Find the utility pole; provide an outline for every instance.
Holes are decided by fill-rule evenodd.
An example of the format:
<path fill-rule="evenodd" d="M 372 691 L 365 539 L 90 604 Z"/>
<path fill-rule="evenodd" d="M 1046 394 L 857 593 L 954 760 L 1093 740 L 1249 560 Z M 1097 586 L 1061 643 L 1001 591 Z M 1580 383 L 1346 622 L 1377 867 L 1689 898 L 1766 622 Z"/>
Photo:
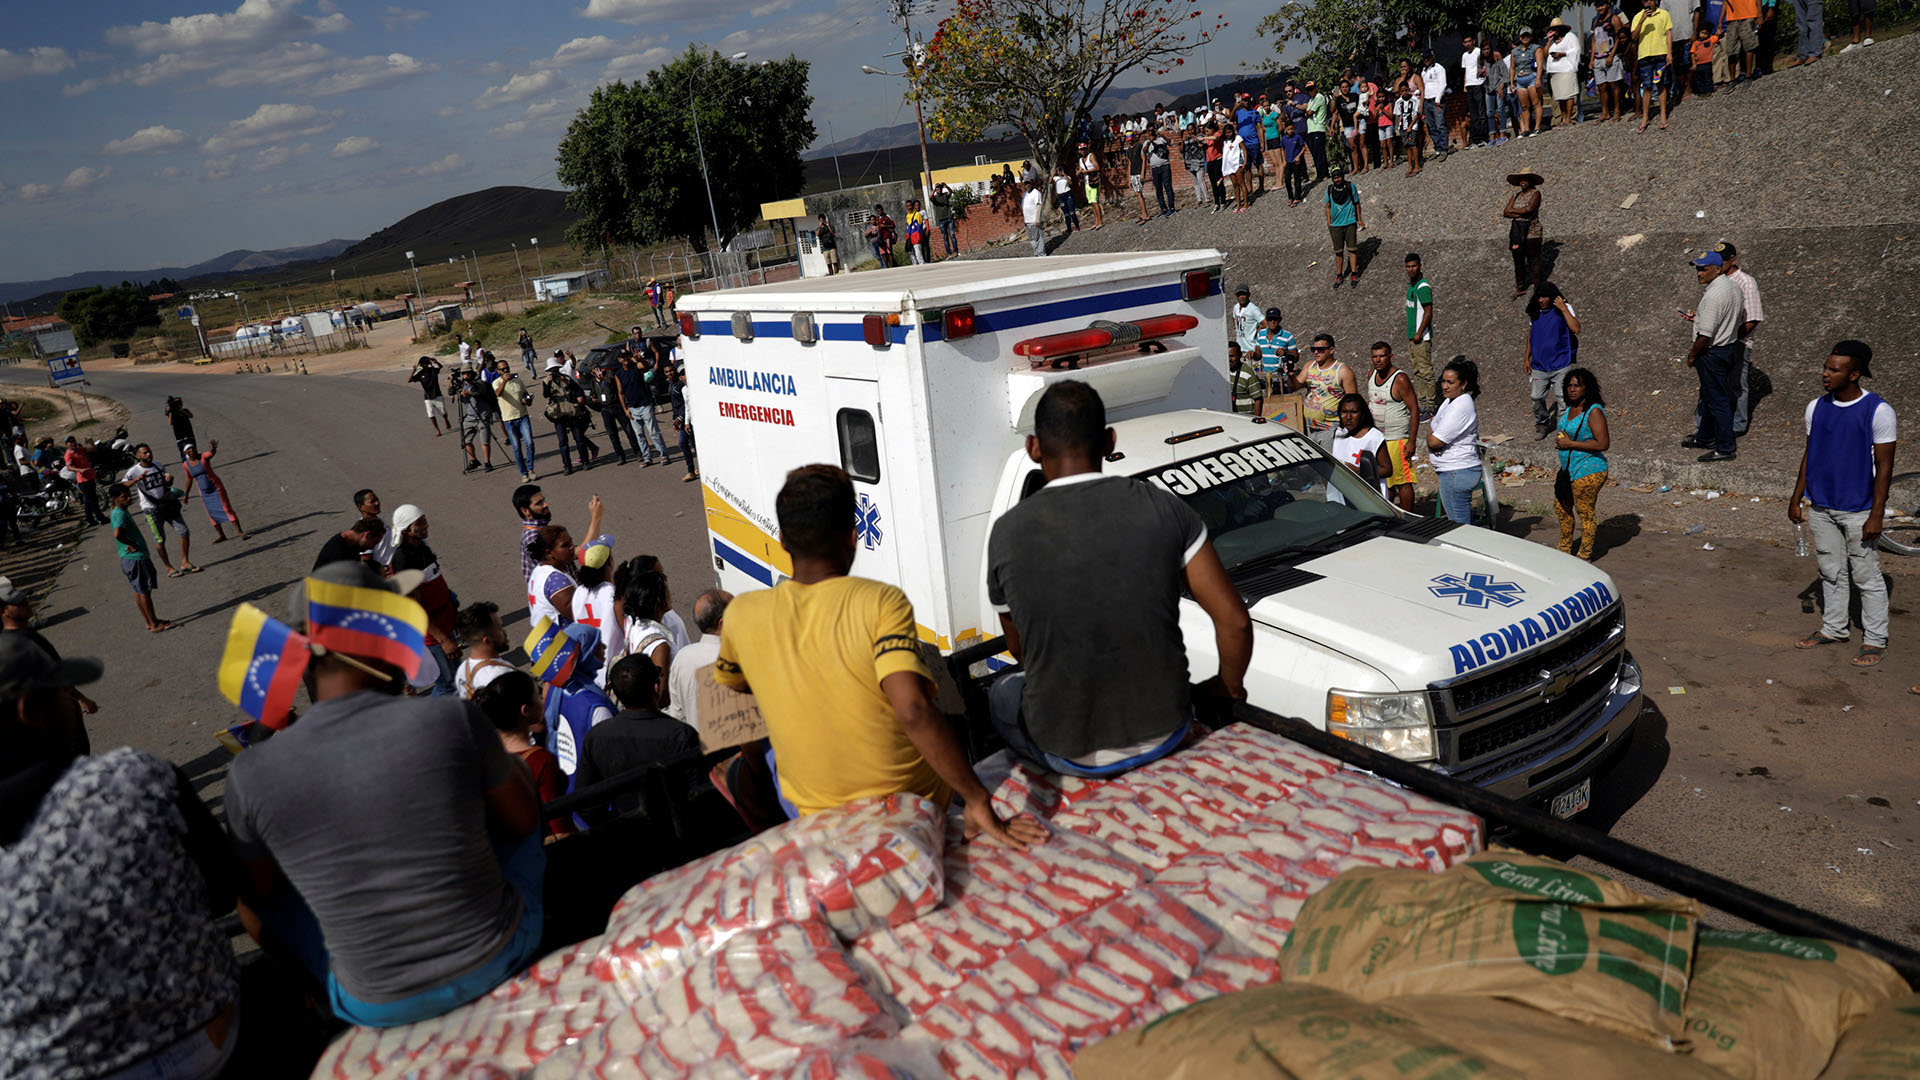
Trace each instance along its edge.
<path fill-rule="evenodd" d="M 836 174 L 836 190 L 844 190 L 844 184 L 840 169 L 839 156 L 837 152 L 832 155 Z M 828 121 L 830 145 L 837 143 L 830 119 Z"/>
<path fill-rule="evenodd" d="M 517 243 L 509 242 L 512 248 L 515 256 L 517 272 L 521 279 L 523 288 L 523 292 L 527 292 L 530 297 L 530 290 L 524 272 L 524 268 L 517 251 Z"/>
<path fill-rule="evenodd" d="M 917 45 L 912 36 L 909 19 L 912 0 L 895 0 L 896 17 L 901 24 L 906 41 L 906 55 L 907 71 L 916 111 L 916 120 L 923 166 L 922 185 L 923 192 L 922 207 L 930 205 L 932 189 L 931 170 L 926 138 L 919 80 L 919 71 L 925 50 L 923 45 Z"/>
<path fill-rule="evenodd" d="M 544 277 L 544 265 L 539 246 L 538 237 L 531 237 L 530 242 L 536 252 L 537 268 L 539 277 Z"/>
<path fill-rule="evenodd" d="M 488 296 L 483 276 L 480 272 L 477 251 L 472 253 L 472 264 L 476 279 L 481 289 L 483 309 L 487 309 L 489 305 Z"/>

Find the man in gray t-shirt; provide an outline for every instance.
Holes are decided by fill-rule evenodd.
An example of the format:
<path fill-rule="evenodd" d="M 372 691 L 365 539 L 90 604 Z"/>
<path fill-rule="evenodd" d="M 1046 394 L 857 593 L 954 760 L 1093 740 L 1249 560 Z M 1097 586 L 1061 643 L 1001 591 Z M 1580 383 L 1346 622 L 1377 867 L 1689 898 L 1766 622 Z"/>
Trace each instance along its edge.
<path fill-rule="evenodd" d="M 543 916 L 538 801 L 525 768 L 507 754 L 489 721 L 469 701 L 396 697 L 400 687 L 329 654 L 313 658 L 306 684 L 316 703 L 290 726 L 233 760 L 224 795 L 228 827 L 246 873 L 246 901 L 264 924 L 266 936 L 296 954 L 329 988 L 336 1014 L 352 1022 L 381 1026 L 423 1020 L 483 994 L 537 956 Z M 383 587 L 373 571 L 351 562 L 326 568 L 315 576 L 349 577 L 360 587 Z"/>
<path fill-rule="evenodd" d="M 1739 336 L 1745 324 L 1744 296 L 1736 283 L 1723 275 L 1724 261 L 1718 253 L 1708 252 L 1694 260 L 1697 278 L 1704 289 L 1697 311 L 1683 314 L 1693 325 L 1694 338 L 1685 362 L 1696 371 L 1700 385 L 1697 413 L 1700 418 L 1695 434 L 1682 441 L 1682 446 L 1709 451 L 1697 460 L 1704 462 L 1731 461 L 1736 455 L 1732 414 L 1733 386 L 1740 354 Z"/>
<path fill-rule="evenodd" d="M 1114 444 L 1098 393 L 1085 383 L 1068 380 L 1050 386 L 1038 405 L 1028 454 L 1040 463 L 1048 482 L 993 524 L 988 551 L 988 591 L 1011 651 L 1025 669 L 1001 680 L 989 692 L 994 727 L 1017 754 L 1054 771 L 1091 776 L 1112 776 L 1170 752 L 1182 742 L 1191 714 L 1186 653 L 1179 625 L 1179 601 L 1185 587 L 1214 622 L 1221 671 L 1208 683 L 1224 696 L 1244 700 L 1242 681 L 1252 649 L 1251 624 L 1241 597 L 1227 576 L 1198 515 L 1178 497 L 1134 478 L 1102 476 L 1098 466 Z"/>

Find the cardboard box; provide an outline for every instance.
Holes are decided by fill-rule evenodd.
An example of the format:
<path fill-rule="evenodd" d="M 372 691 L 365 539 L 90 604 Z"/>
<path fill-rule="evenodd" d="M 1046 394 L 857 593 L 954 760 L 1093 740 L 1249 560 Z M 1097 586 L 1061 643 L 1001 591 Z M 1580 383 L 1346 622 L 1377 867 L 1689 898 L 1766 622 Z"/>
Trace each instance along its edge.
<path fill-rule="evenodd" d="M 1261 414 L 1272 422 L 1277 423 L 1297 431 L 1304 431 L 1304 395 L 1299 393 L 1270 395 L 1262 401 Z"/>

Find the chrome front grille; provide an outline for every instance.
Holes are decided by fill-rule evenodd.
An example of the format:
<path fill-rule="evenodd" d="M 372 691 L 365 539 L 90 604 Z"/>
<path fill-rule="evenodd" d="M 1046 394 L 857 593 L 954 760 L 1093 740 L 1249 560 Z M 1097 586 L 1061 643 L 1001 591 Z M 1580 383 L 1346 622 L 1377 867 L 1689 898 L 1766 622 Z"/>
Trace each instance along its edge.
<path fill-rule="evenodd" d="M 1517 658 L 1492 671 L 1431 687 L 1437 721 L 1440 763 L 1449 766 L 1478 766 L 1533 744 L 1546 742 L 1556 731 L 1585 724 L 1604 703 L 1624 660 L 1624 609 L 1617 606 L 1590 625 L 1547 648 Z"/>

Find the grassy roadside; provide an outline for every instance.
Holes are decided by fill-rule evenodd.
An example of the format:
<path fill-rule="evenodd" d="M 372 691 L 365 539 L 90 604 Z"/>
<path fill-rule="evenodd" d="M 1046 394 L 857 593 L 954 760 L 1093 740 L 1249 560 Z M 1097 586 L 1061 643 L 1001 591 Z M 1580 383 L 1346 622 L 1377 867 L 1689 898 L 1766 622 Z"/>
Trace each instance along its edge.
<path fill-rule="evenodd" d="M 457 352 L 456 333 L 478 347 L 493 351 L 498 357 L 518 356 L 518 330 L 526 328 L 538 349 L 550 353 L 553 344 L 586 336 L 599 329 L 609 342 L 626 336 L 618 328 L 640 321 L 651 326 L 651 307 L 642 294 L 595 294 L 564 302 L 534 305 L 516 317 L 494 312 L 455 322 L 446 331 L 431 338 L 436 354 L 447 355 Z M 609 333 L 595 323 L 616 329 Z"/>

